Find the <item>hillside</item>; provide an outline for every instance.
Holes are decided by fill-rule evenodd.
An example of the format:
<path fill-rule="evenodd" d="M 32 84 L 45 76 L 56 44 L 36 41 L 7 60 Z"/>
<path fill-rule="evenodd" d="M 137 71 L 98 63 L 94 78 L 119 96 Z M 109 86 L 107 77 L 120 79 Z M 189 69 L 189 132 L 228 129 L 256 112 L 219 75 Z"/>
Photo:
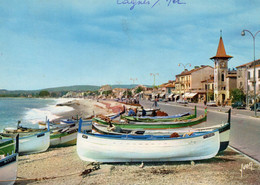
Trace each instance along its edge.
<path fill-rule="evenodd" d="M 17 96 L 23 95 L 34 94 L 38 94 L 40 91 L 45 90 L 51 92 L 60 92 L 77 91 L 94 91 L 99 90 L 100 86 L 90 85 L 75 85 L 73 86 L 64 86 L 60 87 L 48 88 L 37 90 L 12 90 L 0 89 L 0 95 L 7 95 L 5 96 L 12 95 L 19 95 Z M 120 85 L 122 84 L 118 85 L 111 85 L 112 88 L 126 88 L 130 89 L 136 87 L 137 85 L 138 84 L 133 84 L 129 85 L 125 84 Z M 146 85 L 147 87 L 151 87 L 150 85 Z"/>

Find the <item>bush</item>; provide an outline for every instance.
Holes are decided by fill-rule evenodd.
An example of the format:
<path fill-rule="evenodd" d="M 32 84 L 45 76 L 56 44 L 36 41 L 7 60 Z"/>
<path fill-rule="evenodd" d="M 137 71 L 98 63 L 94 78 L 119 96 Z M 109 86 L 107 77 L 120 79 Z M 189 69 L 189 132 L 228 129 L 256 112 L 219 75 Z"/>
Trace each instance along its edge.
<path fill-rule="evenodd" d="M 237 101 L 241 101 L 244 102 L 245 101 L 245 97 L 246 97 L 242 90 L 240 89 L 234 88 L 236 89 L 231 90 L 230 94 L 232 99 L 232 103 Z"/>
<path fill-rule="evenodd" d="M 50 96 L 50 93 L 49 92 L 44 90 L 45 91 L 41 91 L 40 90 L 39 97 L 45 97 Z"/>

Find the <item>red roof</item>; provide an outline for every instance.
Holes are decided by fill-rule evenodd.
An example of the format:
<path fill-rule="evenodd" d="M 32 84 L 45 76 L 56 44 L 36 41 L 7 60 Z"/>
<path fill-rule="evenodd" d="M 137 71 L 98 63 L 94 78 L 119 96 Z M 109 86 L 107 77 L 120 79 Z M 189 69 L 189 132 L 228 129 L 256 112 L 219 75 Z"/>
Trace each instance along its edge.
<path fill-rule="evenodd" d="M 226 53 L 222 37 L 220 37 L 219 43 L 217 51 L 216 56 L 210 58 L 210 59 L 223 58 L 232 58 L 232 56 L 226 54 Z"/>
<path fill-rule="evenodd" d="M 250 66 L 252 65 L 254 61 L 248 63 L 235 67 L 237 68 L 242 67 L 246 67 L 247 65 Z M 256 61 L 256 65 L 259 61 L 260 63 L 260 59 L 259 59 L 257 60 Z"/>
<path fill-rule="evenodd" d="M 210 67 L 213 68 L 213 67 L 206 65 L 203 66 L 198 68 L 195 68 L 189 71 L 184 71 L 180 74 L 176 75 L 177 76 L 182 76 L 189 75 L 194 72 L 204 68 L 206 67 Z"/>

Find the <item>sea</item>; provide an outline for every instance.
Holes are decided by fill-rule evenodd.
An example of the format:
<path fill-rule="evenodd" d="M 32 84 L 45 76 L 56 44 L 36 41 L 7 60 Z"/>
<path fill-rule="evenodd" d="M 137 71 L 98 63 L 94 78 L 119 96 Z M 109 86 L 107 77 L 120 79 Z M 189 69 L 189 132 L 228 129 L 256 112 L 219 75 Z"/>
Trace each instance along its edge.
<path fill-rule="evenodd" d="M 19 120 L 22 126 L 34 128 L 38 128 L 38 121 L 46 121 L 46 119 L 52 120 L 54 119 L 58 119 L 60 113 L 68 112 L 73 110 L 73 107 L 63 106 L 56 106 L 56 104 L 63 103 L 73 100 L 74 99 L 62 98 L 53 99 L 29 98 L 0 98 L 0 132 L 7 127 L 16 127 Z"/>

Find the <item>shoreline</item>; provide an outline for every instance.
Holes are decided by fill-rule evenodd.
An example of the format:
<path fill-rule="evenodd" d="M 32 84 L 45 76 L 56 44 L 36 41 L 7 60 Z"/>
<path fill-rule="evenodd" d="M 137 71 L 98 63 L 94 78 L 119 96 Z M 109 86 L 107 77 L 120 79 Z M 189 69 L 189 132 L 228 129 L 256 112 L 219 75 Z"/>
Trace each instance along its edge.
<path fill-rule="evenodd" d="M 23 156 L 19 156 L 18 164 L 18 176 L 16 184 L 49 184 L 53 185 L 62 184 L 122 184 L 190 184 L 254 184 L 259 181 L 260 171 L 260 165 L 252 163 L 252 169 L 242 169 L 243 173 L 241 178 L 241 167 L 253 162 L 244 156 L 229 148 L 222 153 L 211 159 L 197 161 L 175 162 L 148 162 L 141 165 L 141 163 L 101 163 L 99 169 L 88 174 L 82 176 L 87 170 L 93 168 L 92 163 L 83 161 L 78 157 L 75 145 L 66 147 L 54 147 L 50 148 L 45 152 Z M 83 99 L 72 101 L 70 106 L 75 110 L 59 115 L 65 118 L 70 118 L 76 114 L 80 114 L 86 116 L 93 114 L 93 110 L 97 114 L 101 113 L 108 114 L 117 111 L 118 106 L 123 106 L 119 103 L 110 101 L 98 102 L 94 100 Z"/>

